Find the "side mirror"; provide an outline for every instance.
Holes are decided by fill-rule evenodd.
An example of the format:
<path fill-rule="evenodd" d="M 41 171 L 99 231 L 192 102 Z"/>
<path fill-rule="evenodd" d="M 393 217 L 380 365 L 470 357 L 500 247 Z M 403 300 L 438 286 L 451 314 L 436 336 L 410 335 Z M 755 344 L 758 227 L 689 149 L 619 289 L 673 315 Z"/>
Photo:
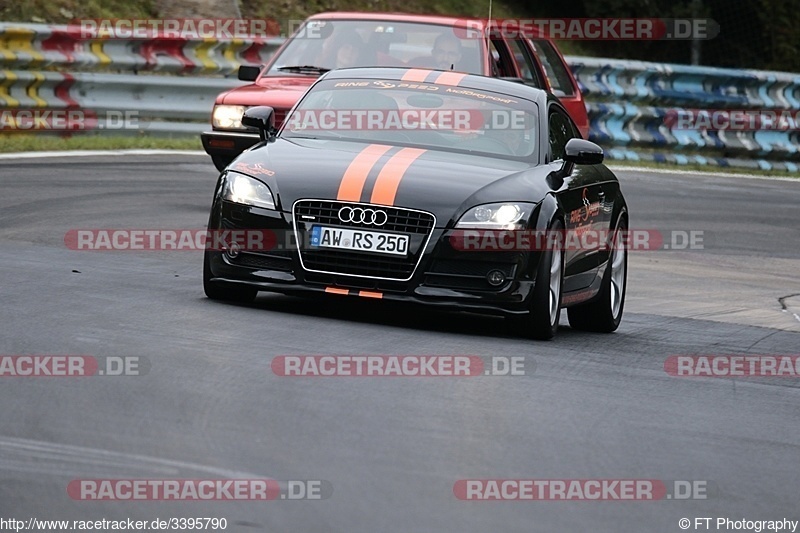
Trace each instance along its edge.
<path fill-rule="evenodd" d="M 564 161 L 577 165 L 593 165 L 602 163 L 604 159 L 604 153 L 602 148 L 596 144 L 583 139 L 573 138 L 568 141 L 565 147 Z"/>
<path fill-rule="evenodd" d="M 240 65 L 238 71 L 238 79 L 242 81 L 255 81 L 259 76 L 261 71 L 261 67 L 259 66 Z"/>
<path fill-rule="evenodd" d="M 267 106 L 256 106 L 247 109 L 244 113 L 241 121 L 244 126 L 255 128 L 259 131 L 260 137 L 262 141 L 270 142 L 274 140 L 277 133 L 275 123 L 274 108 Z"/>

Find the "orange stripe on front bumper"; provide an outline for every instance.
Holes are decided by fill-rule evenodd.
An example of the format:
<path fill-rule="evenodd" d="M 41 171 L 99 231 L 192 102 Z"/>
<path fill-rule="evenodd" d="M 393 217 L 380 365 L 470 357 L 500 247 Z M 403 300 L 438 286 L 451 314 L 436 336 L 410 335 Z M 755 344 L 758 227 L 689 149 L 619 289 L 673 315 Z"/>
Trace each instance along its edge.
<path fill-rule="evenodd" d="M 401 81 L 418 82 L 424 82 L 427 77 L 432 71 L 428 70 L 418 69 L 410 69 L 401 77 Z"/>
<path fill-rule="evenodd" d="M 381 170 L 375 183 L 371 198 L 371 203 L 386 205 L 393 205 L 401 181 L 405 173 L 411 164 L 426 151 L 422 149 L 408 148 L 404 148 L 392 156 Z"/>
<path fill-rule="evenodd" d="M 359 296 L 369 298 L 378 298 L 378 299 L 382 298 L 383 294 L 379 292 L 365 291 L 359 291 Z"/>
<path fill-rule="evenodd" d="M 326 293 L 345 295 L 349 295 L 349 291 L 350 290 L 331 287 L 326 287 L 325 290 Z"/>
<path fill-rule="evenodd" d="M 391 148 L 391 146 L 373 144 L 366 147 L 353 159 L 344 174 L 338 190 L 337 199 L 343 201 L 360 201 L 362 190 L 369 173 L 379 158 Z"/>
<path fill-rule="evenodd" d="M 462 80 L 467 75 L 463 73 L 451 72 L 444 72 L 435 79 L 434 83 L 444 85 L 453 86 L 457 86 Z"/>

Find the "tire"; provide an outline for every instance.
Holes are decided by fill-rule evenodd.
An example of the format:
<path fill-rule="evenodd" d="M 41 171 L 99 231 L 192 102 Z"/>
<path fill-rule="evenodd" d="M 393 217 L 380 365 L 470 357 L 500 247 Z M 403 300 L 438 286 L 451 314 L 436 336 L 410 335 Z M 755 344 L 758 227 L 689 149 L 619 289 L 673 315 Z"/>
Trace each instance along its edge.
<path fill-rule="evenodd" d="M 614 234 L 611 254 L 601 284 L 601 288 L 598 296 L 594 301 L 568 308 L 568 318 L 571 328 L 578 330 L 607 333 L 611 333 L 619 327 L 623 314 L 627 283 L 627 247 L 621 244 L 619 234 L 627 229 L 627 221 L 621 217 Z"/>
<path fill-rule="evenodd" d="M 557 246 L 548 246 L 541 256 L 538 267 L 529 311 L 522 315 L 510 317 L 511 324 L 516 333 L 524 337 L 540 340 L 548 340 L 554 337 L 558 329 L 563 288 L 564 264 L 563 240 L 559 240 Z M 554 220 L 549 229 L 552 234 L 562 236 L 564 225 L 558 220 Z"/>
<path fill-rule="evenodd" d="M 213 162 L 215 166 L 220 172 L 224 170 L 233 160 L 233 158 L 220 156 L 211 156 Z"/>
<path fill-rule="evenodd" d="M 253 301 L 257 295 L 258 291 L 252 288 L 212 280 L 213 275 L 210 268 L 209 252 L 206 251 L 204 255 L 203 274 L 203 283 L 204 291 L 207 297 L 212 300 L 242 303 L 249 303 Z"/>

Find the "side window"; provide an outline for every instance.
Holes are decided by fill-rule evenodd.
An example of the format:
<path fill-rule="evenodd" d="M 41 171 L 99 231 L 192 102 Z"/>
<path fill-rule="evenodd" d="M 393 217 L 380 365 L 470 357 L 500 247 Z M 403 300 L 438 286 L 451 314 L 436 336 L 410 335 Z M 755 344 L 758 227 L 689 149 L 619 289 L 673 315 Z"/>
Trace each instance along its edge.
<path fill-rule="evenodd" d="M 531 55 L 529 50 L 524 41 L 519 39 L 508 41 L 513 55 L 522 79 L 528 84 L 540 88 L 545 88 L 537 73 L 537 69 L 534 60 Z"/>
<path fill-rule="evenodd" d="M 561 59 L 551 43 L 545 40 L 532 40 L 531 43 L 537 56 L 541 62 L 553 92 L 557 96 L 574 96 L 575 92 L 570 75 Z"/>
<path fill-rule="evenodd" d="M 548 121 L 550 150 L 552 156 L 551 161 L 555 160 L 564 159 L 566 143 L 573 138 L 580 137 L 568 116 L 557 108 L 551 108 Z"/>
<path fill-rule="evenodd" d="M 505 44 L 502 40 L 492 39 L 490 42 L 490 62 L 492 65 L 492 75 L 500 77 L 514 77 L 517 75 L 513 67 L 512 60 Z"/>

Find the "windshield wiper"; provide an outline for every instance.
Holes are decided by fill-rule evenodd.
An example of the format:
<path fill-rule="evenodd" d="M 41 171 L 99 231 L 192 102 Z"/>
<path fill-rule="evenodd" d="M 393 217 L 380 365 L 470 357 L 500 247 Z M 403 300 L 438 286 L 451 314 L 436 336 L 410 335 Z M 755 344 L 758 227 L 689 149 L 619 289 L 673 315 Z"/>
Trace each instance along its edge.
<path fill-rule="evenodd" d="M 288 66 L 278 67 L 276 70 L 282 71 L 304 73 L 315 74 L 323 74 L 331 70 L 327 68 L 315 66 L 307 65 L 302 66 Z"/>

